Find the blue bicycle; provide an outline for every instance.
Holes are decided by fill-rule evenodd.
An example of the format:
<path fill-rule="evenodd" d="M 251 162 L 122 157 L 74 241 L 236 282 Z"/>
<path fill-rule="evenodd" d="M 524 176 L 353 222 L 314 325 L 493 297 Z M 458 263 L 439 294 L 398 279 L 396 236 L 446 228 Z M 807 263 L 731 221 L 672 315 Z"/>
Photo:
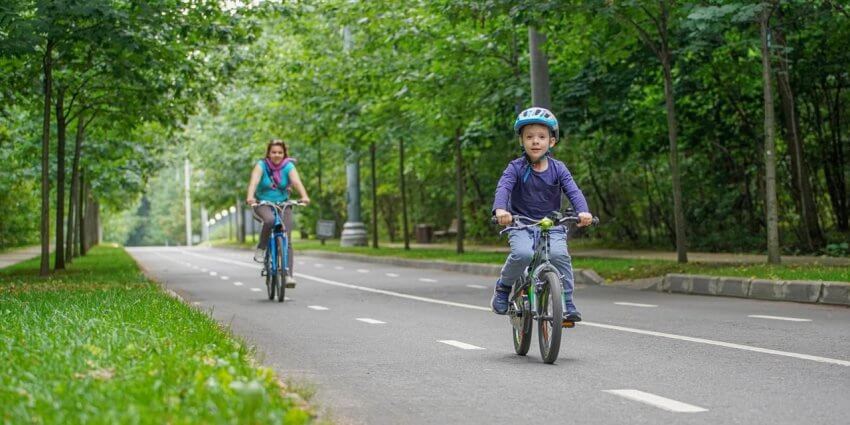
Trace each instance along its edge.
<path fill-rule="evenodd" d="M 262 201 L 257 205 L 268 205 L 272 207 L 275 219 L 265 256 L 263 269 L 260 274 L 266 278 L 268 299 L 273 301 L 276 295 L 278 302 L 283 302 L 285 298 L 285 288 L 295 288 L 295 282 L 290 280 L 288 266 L 291 262 L 292 251 L 287 233 L 283 219 L 286 209 L 304 205 L 297 201 L 288 201 L 277 203 Z M 255 219 L 260 219 L 254 214 Z"/>

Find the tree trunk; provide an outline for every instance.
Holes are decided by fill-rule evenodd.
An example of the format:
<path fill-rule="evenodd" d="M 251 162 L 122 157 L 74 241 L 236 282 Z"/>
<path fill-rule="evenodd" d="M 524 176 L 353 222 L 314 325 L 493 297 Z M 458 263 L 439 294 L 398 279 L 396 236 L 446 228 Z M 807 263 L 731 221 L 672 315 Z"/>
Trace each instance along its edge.
<path fill-rule="evenodd" d="M 779 241 L 778 234 L 778 215 L 776 185 L 775 132 L 775 124 L 769 47 L 768 42 L 768 22 L 773 8 L 765 7 L 762 12 L 760 23 L 761 46 L 763 73 L 765 152 L 765 205 L 766 213 L 768 261 L 771 265 L 780 263 Z"/>
<path fill-rule="evenodd" d="M 86 242 L 87 232 L 88 216 L 91 213 L 88 200 L 90 190 L 89 189 L 89 185 L 86 177 L 83 171 L 81 171 L 81 190 L 80 207 L 79 230 L 78 234 L 79 240 L 79 256 L 86 256 L 87 247 Z"/>
<path fill-rule="evenodd" d="M 404 170 L 404 140 L 400 138 L 399 141 L 399 152 L 400 164 L 399 168 L 400 172 L 400 187 L 402 207 L 403 228 L 404 236 L 404 250 L 410 250 L 410 237 L 408 225 L 407 205 L 406 196 L 406 192 Z"/>
<path fill-rule="evenodd" d="M 44 105 L 42 141 L 41 176 L 41 214 L 40 229 L 41 249 L 40 276 L 46 276 L 50 273 L 49 266 L 49 192 L 50 188 L 49 181 L 49 151 L 50 129 L 51 100 L 52 86 L 52 59 L 53 41 L 48 38 L 43 59 L 43 67 L 44 79 L 43 83 Z"/>
<path fill-rule="evenodd" d="M 78 257 L 84 255 L 83 251 L 82 238 L 84 223 L 84 204 L 85 188 L 84 184 L 85 182 L 84 173 L 81 166 L 80 167 L 78 179 L 78 192 L 76 214 L 76 218 L 77 224 L 74 237 L 74 257 Z"/>
<path fill-rule="evenodd" d="M 372 247 L 377 250 L 378 246 L 378 212 L 377 203 L 376 170 L 376 145 L 373 141 L 370 145 L 370 157 L 371 179 L 372 214 L 371 221 L 372 243 Z"/>
<path fill-rule="evenodd" d="M 792 187 L 796 190 L 795 204 L 801 219 L 799 225 L 804 242 L 810 251 L 823 247 L 825 243 L 818 219 L 816 206 L 810 180 L 810 173 L 806 163 L 803 148 L 803 138 L 800 132 L 799 119 L 793 90 L 790 82 L 789 67 L 787 56 L 787 45 L 784 33 L 781 29 L 777 29 L 772 32 L 782 52 L 778 61 L 777 84 L 783 112 L 785 130 L 791 162 Z"/>
<path fill-rule="evenodd" d="M 464 192 L 464 187 L 462 162 L 461 139 L 461 127 L 456 128 L 455 141 L 456 177 L 456 205 L 457 229 L 456 251 L 459 255 L 464 253 L 464 245 L 463 241 L 464 237 L 464 232 L 463 209 L 462 211 Z"/>
<path fill-rule="evenodd" d="M 73 259 L 74 255 L 74 234 L 75 236 L 77 210 L 79 194 L 79 164 L 80 154 L 84 130 L 84 118 L 81 113 L 77 119 L 74 152 L 71 173 L 71 183 L 69 195 L 65 255 L 66 261 L 70 263 Z"/>
<path fill-rule="evenodd" d="M 677 259 L 679 263 L 687 263 L 687 249 L 686 226 L 683 207 L 681 181 L 679 172 L 677 142 L 678 132 L 678 126 L 673 89 L 671 57 L 668 48 L 665 34 L 664 41 L 661 47 L 662 55 L 661 59 L 663 68 L 665 100 L 667 116 L 669 147 L 670 147 L 669 158 L 672 183 L 675 237 L 676 241 Z"/>
<path fill-rule="evenodd" d="M 56 104 L 57 144 L 57 167 L 56 190 L 56 240 L 54 249 L 55 255 L 54 270 L 65 270 L 64 230 L 65 182 L 65 158 L 66 130 L 67 124 L 64 109 L 64 98 L 65 88 L 60 86 L 57 91 Z"/>

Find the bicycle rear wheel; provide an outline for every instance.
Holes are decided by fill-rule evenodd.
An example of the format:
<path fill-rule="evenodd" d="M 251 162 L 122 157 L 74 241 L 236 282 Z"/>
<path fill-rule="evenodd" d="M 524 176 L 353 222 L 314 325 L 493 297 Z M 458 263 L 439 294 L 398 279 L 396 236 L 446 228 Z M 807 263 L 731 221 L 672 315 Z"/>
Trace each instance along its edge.
<path fill-rule="evenodd" d="M 538 296 L 538 301 L 540 316 L 538 319 L 538 336 L 541 355 L 544 362 L 548 364 L 554 363 L 558 356 L 560 347 L 562 331 L 561 327 L 563 315 L 562 289 L 560 280 L 556 274 L 550 271 L 542 272 L 540 278 L 543 284 L 542 289 Z"/>
<path fill-rule="evenodd" d="M 284 281 L 286 272 L 284 270 L 283 257 L 284 259 L 283 250 L 283 237 L 275 238 L 277 261 L 278 266 L 275 275 L 278 302 L 283 302 L 285 298 L 285 290 L 286 286 Z"/>
<path fill-rule="evenodd" d="M 526 307 L 525 302 L 526 298 L 524 296 L 527 290 L 523 290 L 515 299 L 516 310 L 512 314 L 510 320 L 512 325 L 513 343 L 516 354 L 524 356 L 528 353 L 530 346 L 532 334 L 532 315 L 530 310 Z"/>
<path fill-rule="evenodd" d="M 269 300 L 273 300 L 275 295 L 275 289 L 274 280 L 272 276 L 270 261 L 271 263 L 270 253 L 267 249 L 265 257 L 264 265 L 266 282 L 267 292 Z"/>

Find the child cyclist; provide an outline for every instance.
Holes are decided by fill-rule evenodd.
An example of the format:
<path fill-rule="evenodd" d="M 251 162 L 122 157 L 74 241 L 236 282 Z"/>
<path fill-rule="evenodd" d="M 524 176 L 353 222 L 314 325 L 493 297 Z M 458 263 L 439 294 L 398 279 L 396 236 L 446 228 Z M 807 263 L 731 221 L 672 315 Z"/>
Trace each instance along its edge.
<path fill-rule="evenodd" d="M 506 226 L 512 224 L 513 213 L 537 220 L 561 208 L 561 193 L 565 193 L 579 217 L 578 227 L 590 226 L 592 219 L 585 198 L 564 163 L 551 157 L 550 150 L 558 142 L 558 123 L 556 117 L 547 109 L 534 107 L 522 111 L 515 120 L 514 129 L 519 136 L 525 154 L 509 163 L 497 185 L 493 207 L 494 214 L 499 224 Z M 497 314 L 506 314 L 509 307 L 509 296 L 513 283 L 521 277 L 532 260 L 534 238 L 532 229 L 513 230 L 509 233 L 510 253 L 497 280 L 491 304 L 492 310 Z M 567 249 L 566 230 L 562 225 L 550 230 L 550 260 L 563 277 L 563 285 L 565 309 L 565 319 L 576 322 L 582 319 L 573 301 L 574 282 L 571 261 Z"/>

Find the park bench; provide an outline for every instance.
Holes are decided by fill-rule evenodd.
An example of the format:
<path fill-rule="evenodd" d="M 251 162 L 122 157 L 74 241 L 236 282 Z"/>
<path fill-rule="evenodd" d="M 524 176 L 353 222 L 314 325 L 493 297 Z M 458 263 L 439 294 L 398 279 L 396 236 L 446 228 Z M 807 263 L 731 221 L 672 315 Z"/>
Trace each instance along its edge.
<path fill-rule="evenodd" d="M 434 237 L 438 238 L 441 237 L 448 237 L 457 235 L 458 229 L 458 219 L 453 219 L 448 229 L 435 231 L 433 233 Z"/>

